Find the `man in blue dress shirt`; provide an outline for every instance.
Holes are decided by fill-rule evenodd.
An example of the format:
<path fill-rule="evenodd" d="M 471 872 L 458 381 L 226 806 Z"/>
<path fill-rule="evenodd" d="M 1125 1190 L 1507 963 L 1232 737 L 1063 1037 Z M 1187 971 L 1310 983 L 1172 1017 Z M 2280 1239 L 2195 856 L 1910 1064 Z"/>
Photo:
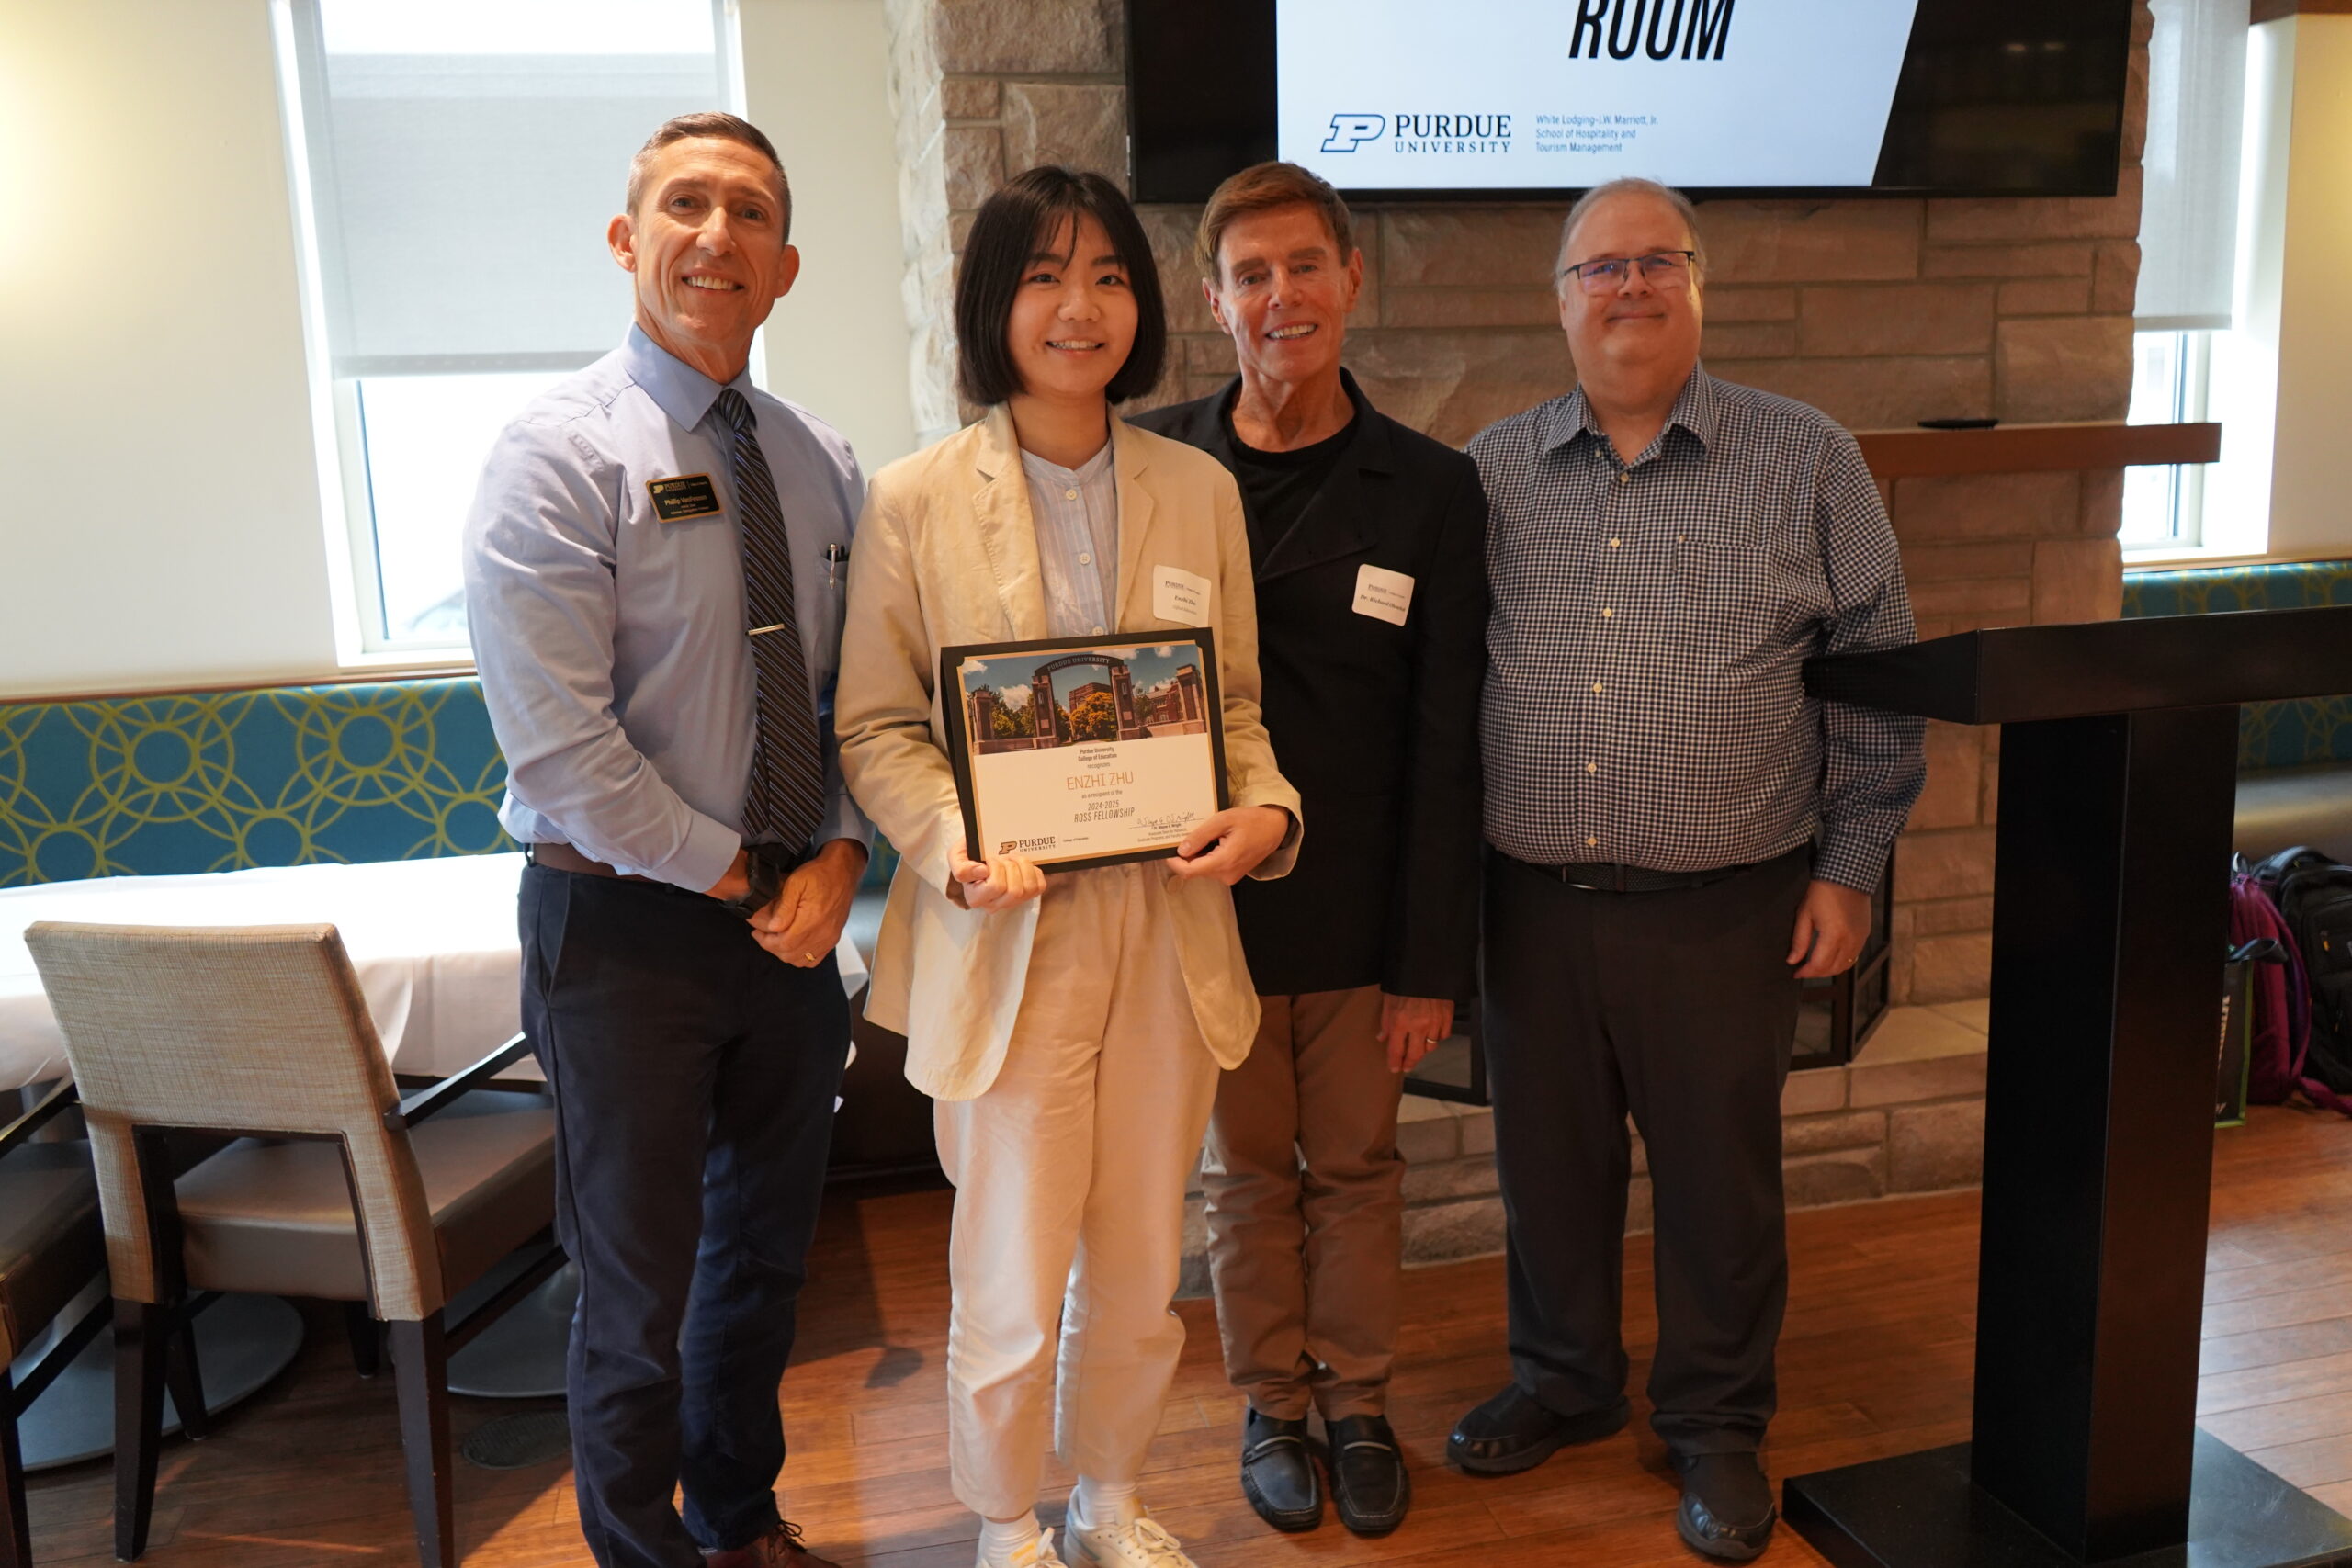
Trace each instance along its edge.
<path fill-rule="evenodd" d="M 774 1489 L 786 1453 L 777 1401 L 822 1181 L 850 1020 L 832 954 L 866 858 L 870 830 L 841 783 L 831 721 L 845 550 L 864 485 L 849 445 L 822 421 L 752 388 L 746 372 L 752 334 L 797 275 L 786 179 L 772 144 L 732 115 L 696 114 L 666 122 L 638 154 L 608 244 L 634 282 L 636 321 L 622 346 L 526 407 L 492 448 L 466 529 L 467 608 L 487 704 L 511 773 L 501 821 L 531 852 L 522 887 L 523 1016 L 557 1101 L 559 1233 L 582 1277 L 567 1376 L 579 1509 L 587 1544 L 604 1568 L 825 1568 L 783 1518 Z"/>
<path fill-rule="evenodd" d="M 1487 780 L 1483 1017 L 1506 1231 L 1511 1382 L 1461 1418 L 1448 1456 L 1472 1472 L 1511 1473 L 1626 1426 L 1628 1362 L 1620 1319 L 1632 1118 L 1643 1137 L 1653 1199 L 1657 1337 L 1648 1381 L 1652 1424 L 1683 1482 L 1678 1531 L 1700 1553 L 1744 1562 L 1764 1551 L 1778 1515 L 1758 1451 L 1776 1404 L 1775 1353 L 1787 1291 L 1780 1109 L 1803 981 L 1852 967 L 1871 929 L 1871 896 L 1923 779 L 1922 721 L 1808 698 L 1801 676 L 1807 656 L 1908 644 L 1915 631 L 1894 535 L 1855 440 L 1818 410 L 1711 377 L 1699 364 L 1706 259 L 1689 200 L 1646 179 L 1617 179 L 1594 187 L 1568 214 L 1555 268 L 1556 303 L 1579 385 L 1571 393 L 1492 424 L 1468 443 L 1489 504 L 1490 664 L 1479 717 Z"/>

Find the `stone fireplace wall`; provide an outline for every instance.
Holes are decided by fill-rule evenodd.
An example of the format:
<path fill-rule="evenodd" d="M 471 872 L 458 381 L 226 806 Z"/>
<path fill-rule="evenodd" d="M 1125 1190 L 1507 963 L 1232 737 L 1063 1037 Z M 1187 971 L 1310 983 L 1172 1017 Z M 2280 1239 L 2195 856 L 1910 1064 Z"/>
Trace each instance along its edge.
<path fill-rule="evenodd" d="M 2120 419 L 2130 396 L 2148 18 L 2141 6 L 2120 186 L 2112 199 L 1711 202 L 1701 209 L 1709 265 L 1704 355 L 1713 374 L 1806 400 L 1857 430 L 1907 427 L 1925 417 L 1988 415 L 2022 423 Z M 952 267 L 972 212 L 1011 172 L 1054 160 L 1120 174 L 1125 169 L 1124 32 L 1120 0 L 888 0 L 894 38 L 893 89 L 905 236 L 903 297 L 914 337 L 912 389 L 919 435 L 934 440 L 963 422 L 952 386 Z M 1349 363 L 1373 400 L 1389 413 L 1458 446 L 1488 422 L 1567 390 L 1573 379 L 1547 282 L 1561 214 L 1550 207 L 1372 207 L 1357 214 L 1368 282 L 1350 333 Z M 2120 470 L 1903 479 L 1887 488 L 1923 637 L 1986 626 L 2112 617 L 2120 608 Z M 1996 735 L 1938 724 L 1929 733 L 1930 780 L 1897 855 L 1893 999 L 1930 1004 L 1983 996 L 1987 987 Z M 1189 252 L 1194 209 L 1146 209 L 1168 289 L 1176 349 L 1158 402 L 1206 394 L 1232 373 L 1233 355 L 1203 305 Z"/>

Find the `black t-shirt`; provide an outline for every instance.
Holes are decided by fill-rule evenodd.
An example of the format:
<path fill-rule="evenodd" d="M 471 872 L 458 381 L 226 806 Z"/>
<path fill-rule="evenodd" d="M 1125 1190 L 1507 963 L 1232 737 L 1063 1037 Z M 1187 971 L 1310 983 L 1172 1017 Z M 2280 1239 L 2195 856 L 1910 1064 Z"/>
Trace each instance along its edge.
<path fill-rule="evenodd" d="M 1236 478 L 1248 503 L 1253 557 L 1261 562 L 1291 531 L 1329 477 L 1340 456 L 1356 434 L 1356 416 L 1332 436 L 1305 447 L 1280 453 L 1261 451 L 1246 444 L 1234 429 L 1229 407 L 1219 415 L 1237 463 Z"/>

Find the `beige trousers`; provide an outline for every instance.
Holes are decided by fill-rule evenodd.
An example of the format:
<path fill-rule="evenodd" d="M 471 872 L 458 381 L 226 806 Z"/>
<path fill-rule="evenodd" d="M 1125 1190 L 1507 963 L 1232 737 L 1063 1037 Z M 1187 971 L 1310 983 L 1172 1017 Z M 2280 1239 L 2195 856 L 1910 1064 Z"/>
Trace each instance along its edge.
<path fill-rule="evenodd" d="M 943 1168 L 956 1187 L 950 1249 L 952 1311 L 947 1355 L 952 1487 L 962 1503 L 990 1518 L 1012 1518 L 1035 1505 L 1051 1412 L 1056 1452 L 1080 1474 L 1124 1484 L 1138 1476 L 1182 1347 L 1184 1327 L 1170 1309 L 1179 1276 L 1185 1189 L 1216 1089 L 1217 1067 L 1197 1031 L 1168 918 L 1165 869 L 1157 862 L 1054 874 L 1043 897 L 1025 990 L 1002 1068 L 989 1090 L 972 1100 L 938 1102 L 934 1118 Z"/>
<path fill-rule="evenodd" d="M 1377 987 L 1261 998 L 1261 1022 L 1250 1057 L 1224 1076 L 1217 1089 L 1204 1168 L 1211 1266 L 1227 1376 L 1261 1414 L 1302 1419 L 1312 1405 L 1328 1418 L 1382 1414 L 1399 1324 L 1403 1161 L 1396 1143 L 1403 1077 L 1388 1072 L 1378 1033 L 1381 1002 Z"/>

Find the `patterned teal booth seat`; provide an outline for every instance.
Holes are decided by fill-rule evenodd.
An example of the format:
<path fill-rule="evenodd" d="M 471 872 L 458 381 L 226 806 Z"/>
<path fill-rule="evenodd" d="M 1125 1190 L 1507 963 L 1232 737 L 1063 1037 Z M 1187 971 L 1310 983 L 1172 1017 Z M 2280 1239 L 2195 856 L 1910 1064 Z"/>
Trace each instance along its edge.
<path fill-rule="evenodd" d="M 369 863 L 514 851 L 495 818 L 507 775 L 475 676 L 59 701 L 0 702 L 0 886 L 126 874 L 175 874 L 322 863 Z M 897 857 L 879 841 L 864 882 L 877 907 Z"/>
<path fill-rule="evenodd" d="M 2236 846 L 2245 853 L 2260 854 L 2304 842 L 2352 862 L 2352 694 L 2288 702 L 2246 705 L 2241 717 Z M 2123 614 L 2126 617 L 2207 614 L 2352 604 L 2352 560 L 2134 572 L 2125 577 Z"/>
<path fill-rule="evenodd" d="M 506 773 L 475 678 L 462 678 L 0 704 L 0 886 L 111 875 L 187 874 L 331 862 L 363 863 L 513 851 L 495 817 Z"/>

